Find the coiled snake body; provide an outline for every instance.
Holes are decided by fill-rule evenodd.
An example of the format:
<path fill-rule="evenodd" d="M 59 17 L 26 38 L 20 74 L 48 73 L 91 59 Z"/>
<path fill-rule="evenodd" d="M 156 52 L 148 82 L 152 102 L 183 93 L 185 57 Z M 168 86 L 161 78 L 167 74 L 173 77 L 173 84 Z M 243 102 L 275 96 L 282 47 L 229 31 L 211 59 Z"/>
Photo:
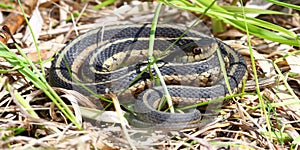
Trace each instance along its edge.
<path fill-rule="evenodd" d="M 144 71 L 147 67 L 147 51 L 149 46 L 150 24 L 143 24 L 139 25 L 118 25 L 108 26 L 92 30 L 84 34 L 79 36 L 62 49 L 55 58 L 50 69 L 49 78 L 50 83 L 54 86 L 62 87 L 79 91 L 85 94 L 89 94 L 82 86 L 82 85 L 97 93 L 105 93 L 109 91 L 116 94 L 131 85 L 135 89 L 148 77 L 151 72 L 156 75 L 154 71 Z M 219 40 L 194 30 L 190 30 L 184 34 L 186 28 L 178 25 L 168 24 L 159 24 L 156 29 L 154 47 L 154 55 L 157 59 L 157 63 L 165 81 L 170 84 L 174 83 L 177 85 L 168 85 L 168 90 L 173 99 L 182 99 L 181 102 L 190 104 L 208 100 L 224 96 L 229 93 L 220 69 L 220 65 L 216 50 L 219 49 L 224 59 L 231 90 L 234 91 L 241 85 L 241 81 L 246 77 L 247 71 L 244 59 L 233 49 Z M 201 115 L 198 110 L 190 110 L 185 113 L 169 113 L 156 110 L 159 100 L 164 94 L 161 86 L 155 86 L 139 94 L 135 104 L 136 115 L 131 115 L 130 122 L 134 125 L 146 127 L 154 126 L 158 128 L 167 129 L 189 128 L 199 126 Z M 141 78 L 136 78 L 143 73 Z M 182 35 L 181 39 L 177 39 Z"/>

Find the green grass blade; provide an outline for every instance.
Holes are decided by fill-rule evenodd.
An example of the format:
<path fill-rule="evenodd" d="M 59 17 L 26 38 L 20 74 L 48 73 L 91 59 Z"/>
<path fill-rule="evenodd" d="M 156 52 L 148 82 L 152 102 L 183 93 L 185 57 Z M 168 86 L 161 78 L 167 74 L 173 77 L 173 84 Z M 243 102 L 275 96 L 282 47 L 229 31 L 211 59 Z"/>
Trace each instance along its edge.
<path fill-rule="evenodd" d="M 38 115 L 33 109 L 30 105 L 29 102 L 28 102 L 19 94 L 17 90 L 13 90 L 13 93 L 17 101 L 21 104 L 23 108 L 25 108 L 27 112 L 32 116 L 30 117 L 37 118 L 38 120 L 39 116 Z"/>
<path fill-rule="evenodd" d="M 257 8 L 244 8 L 245 10 L 245 14 L 269 14 L 284 15 L 289 15 L 289 14 L 277 11 L 270 10 L 266 10 Z M 237 6 L 219 6 L 229 12 L 241 14 L 243 13 L 242 10 L 242 8 Z"/>
<path fill-rule="evenodd" d="M 278 5 L 290 8 L 297 10 L 299 10 L 300 12 L 300 6 L 287 3 L 278 1 L 276 0 L 265 0 L 272 3 Z"/>
<path fill-rule="evenodd" d="M 153 51 L 155 36 L 156 27 L 158 20 L 159 13 L 162 6 L 162 2 L 161 4 L 160 2 L 155 11 L 154 17 L 152 21 L 152 25 L 151 27 L 149 43 L 148 56 L 148 60 L 150 64 L 154 64 L 152 65 L 157 75 L 164 90 L 166 99 L 171 113 L 174 113 L 175 111 L 172 102 L 171 97 L 167 88 L 166 83 L 165 83 L 162 75 L 155 61 L 156 60 L 153 55 Z"/>
<path fill-rule="evenodd" d="M 45 72 L 44 65 L 43 67 L 43 62 L 41 57 L 41 53 L 39 48 L 34 34 L 31 26 L 29 23 L 28 18 L 27 20 L 26 14 L 24 10 L 20 1 L 21 0 L 18 0 L 18 3 L 20 7 L 25 21 L 28 27 L 34 42 L 38 56 L 39 61 L 41 69 L 41 71 L 44 77 L 46 75 Z"/>
<path fill-rule="evenodd" d="M 106 0 L 101 3 L 93 7 L 93 8 L 98 10 L 104 7 L 114 3 L 116 0 Z"/>
<path fill-rule="evenodd" d="M 266 111 L 266 107 L 261 93 L 260 90 L 258 81 L 258 77 L 256 68 L 254 55 L 251 42 L 250 35 L 248 31 L 248 23 L 246 22 L 244 22 L 246 30 L 247 36 L 247 42 L 249 47 L 250 53 L 250 57 L 252 69 L 254 75 L 254 79 L 256 87 L 256 92 L 258 97 L 259 103 L 262 109 L 262 113 L 261 111 L 262 116 L 265 116 L 266 120 L 266 124 L 268 129 L 269 134 L 271 135 L 272 132 L 271 127 L 271 122 L 269 116 L 268 118 L 269 113 Z M 245 14 L 243 12 L 243 15 L 245 18 L 244 20 L 246 20 L 246 18 Z M 244 6 L 242 6 L 243 10 L 244 12 Z M 239 1 L 243 2 L 241 0 Z"/>
<path fill-rule="evenodd" d="M 0 2 L 0 8 L 7 9 L 12 9 L 14 8 L 10 5 L 8 5 L 4 3 Z"/>

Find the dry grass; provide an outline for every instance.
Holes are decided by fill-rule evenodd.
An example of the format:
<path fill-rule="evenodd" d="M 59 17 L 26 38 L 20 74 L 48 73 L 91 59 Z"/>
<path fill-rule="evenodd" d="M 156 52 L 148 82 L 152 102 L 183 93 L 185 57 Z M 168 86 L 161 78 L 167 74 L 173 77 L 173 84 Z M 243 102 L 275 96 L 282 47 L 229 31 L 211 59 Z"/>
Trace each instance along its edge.
<path fill-rule="evenodd" d="M 220 113 L 213 122 L 202 128 L 168 132 L 149 130 L 142 130 L 131 128 L 125 131 L 129 135 L 125 136 L 123 128 L 118 124 L 106 124 L 100 121 L 87 120 L 83 122 L 84 130 L 80 131 L 64 117 L 51 101 L 24 79 L 17 71 L 1 74 L 0 79 L 0 116 L 0 138 L 1 136 L 0 147 L 5 148 L 18 149 L 22 148 L 27 149 L 35 147 L 54 149 L 130 149 L 134 148 L 143 149 L 181 149 L 185 148 L 192 149 L 216 149 L 222 147 L 228 149 L 279 149 L 298 148 L 299 131 L 299 102 L 287 90 L 274 66 L 274 61 L 287 80 L 286 81 L 291 87 L 299 100 L 300 94 L 299 66 L 300 54 L 295 54 L 279 59 L 289 53 L 300 53 L 298 48 L 251 37 L 251 42 L 254 48 L 254 55 L 260 80 L 261 93 L 266 107 L 262 108 L 253 87 L 253 71 L 249 69 L 249 75 L 246 87 L 246 94 L 242 97 L 223 105 Z M 42 5 L 39 9 L 43 22 L 32 23 L 33 27 L 38 24 L 42 26 L 42 30 L 35 33 L 39 36 L 39 43 L 43 60 L 51 59 L 55 53 L 63 47 L 65 42 L 90 29 L 105 24 L 114 24 L 118 22 L 138 23 L 143 22 L 151 22 L 155 9 L 156 3 L 140 3 L 136 1 L 128 5 L 123 5 L 119 8 L 111 6 L 98 10 L 91 9 L 96 4 L 90 1 L 89 5 L 72 1 L 61 1 L 57 4 L 49 3 Z M 248 62 L 248 68 L 252 68 L 249 61 L 249 51 L 245 34 L 231 27 L 227 27 L 227 31 L 216 36 L 223 39 L 242 54 Z M 169 7 L 164 7 L 161 13 L 160 20 L 166 22 L 189 23 L 195 16 Z M 298 16 L 285 16 L 263 15 L 259 17 L 294 30 L 299 33 L 299 12 L 289 10 L 293 13 L 298 13 Z M 41 119 L 33 119 L 27 111 L 17 101 L 12 90 L 8 91 L 8 86 L 18 90 L 34 109 Z M 66 102 L 71 105 L 70 94 L 75 96 L 79 103 L 92 108 L 96 107 L 93 103 L 89 103 L 79 94 L 59 89 L 59 92 Z M 34 47 L 24 46 L 24 51 L 32 60 L 36 60 L 37 56 Z M 31 42 L 23 38 L 23 29 L 14 35 L 18 42 L 29 45 Z M 0 65 L 4 70 L 12 67 L 3 60 Z M 206 31 L 211 27 L 211 20 L 205 17 L 203 21 L 208 27 Z M 273 6 L 269 9 L 285 11 L 285 8 Z M 73 21 L 69 20 L 70 14 L 79 14 Z M 46 69 L 50 68 L 50 63 L 45 64 Z M 267 115 L 263 114 L 263 109 L 267 111 Z"/>

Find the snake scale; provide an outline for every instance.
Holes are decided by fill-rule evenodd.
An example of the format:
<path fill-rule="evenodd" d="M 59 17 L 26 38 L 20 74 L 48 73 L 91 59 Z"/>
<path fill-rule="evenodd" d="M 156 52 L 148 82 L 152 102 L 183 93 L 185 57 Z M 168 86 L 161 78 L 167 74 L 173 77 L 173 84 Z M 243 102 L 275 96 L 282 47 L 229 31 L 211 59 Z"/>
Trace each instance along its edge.
<path fill-rule="evenodd" d="M 83 85 L 93 91 L 102 94 L 108 91 L 117 94 L 128 87 L 133 92 L 141 87 L 141 83 L 146 83 L 147 78 L 151 77 L 151 72 L 154 78 L 156 74 L 151 67 L 147 70 L 147 54 L 149 46 L 149 38 L 151 31 L 151 24 L 135 24 L 131 25 L 115 25 L 105 26 L 91 30 L 79 36 L 70 42 L 56 55 L 49 72 L 49 80 L 51 85 L 76 90 L 84 94 L 90 94 L 81 86 Z M 165 80 L 168 84 L 167 88 L 172 99 L 179 99 L 179 103 L 186 103 L 191 104 L 209 100 L 225 96 L 229 92 L 220 68 L 220 64 L 217 54 L 217 49 L 221 52 L 225 65 L 231 90 L 235 91 L 241 86 L 242 80 L 246 78 L 247 68 L 243 57 L 232 48 L 219 40 L 192 29 L 185 33 L 186 27 L 172 24 L 158 24 L 155 32 L 154 51 L 154 55 L 157 60 L 156 62 Z M 131 114 L 129 118 L 130 123 L 135 126 L 146 127 L 151 127 L 165 129 L 177 129 L 199 127 L 202 117 L 200 112 L 196 109 L 191 109 L 184 113 L 170 113 L 157 110 L 159 101 L 164 94 L 162 86 L 154 86 L 152 87 L 143 87 L 143 91 L 139 92 L 134 107 L 135 115 Z"/>

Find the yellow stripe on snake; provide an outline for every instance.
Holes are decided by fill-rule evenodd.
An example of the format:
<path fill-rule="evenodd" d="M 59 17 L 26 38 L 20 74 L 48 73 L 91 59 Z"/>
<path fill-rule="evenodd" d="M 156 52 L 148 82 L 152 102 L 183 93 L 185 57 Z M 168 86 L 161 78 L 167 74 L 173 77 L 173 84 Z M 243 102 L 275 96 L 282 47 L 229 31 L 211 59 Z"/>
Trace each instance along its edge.
<path fill-rule="evenodd" d="M 139 24 L 137 25 L 114 25 L 97 28 L 79 36 L 67 44 L 58 54 L 52 64 L 49 74 L 50 83 L 54 86 L 76 90 L 87 95 L 89 94 L 78 82 L 97 93 L 102 94 L 109 92 L 116 94 L 128 87 L 135 89 L 145 80 L 150 77 L 150 72 L 155 76 L 155 71 L 151 69 L 144 72 L 141 78 L 135 80 L 147 66 L 147 53 L 149 46 L 149 38 L 151 31 L 151 24 Z M 247 68 L 243 57 L 230 47 L 219 40 L 194 30 L 190 30 L 184 34 L 186 27 L 172 24 L 158 24 L 155 34 L 154 49 L 154 55 L 157 59 L 157 63 L 164 79 L 168 84 L 167 88 L 170 94 L 173 99 L 181 99 L 181 103 L 193 104 L 225 96 L 229 93 L 220 67 L 220 63 L 217 54 L 218 48 L 222 55 L 225 65 L 231 90 L 235 91 L 241 86 L 242 80 L 246 78 L 247 74 Z M 170 113 L 157 110 L 159 101 L 164 94 L 162 86 L 153 86 L 138 94 L 134 107 L 135 115 L 131 114 L 129 120 L 132 125 L 142 127 L 152 127 L 162 129 L 177 129 L 198 127 L 201 123 L 201 113 L 196 109 L 189 110 L 185 113 Z M 182 35 L 181 39 L 177 39 Z"/>

